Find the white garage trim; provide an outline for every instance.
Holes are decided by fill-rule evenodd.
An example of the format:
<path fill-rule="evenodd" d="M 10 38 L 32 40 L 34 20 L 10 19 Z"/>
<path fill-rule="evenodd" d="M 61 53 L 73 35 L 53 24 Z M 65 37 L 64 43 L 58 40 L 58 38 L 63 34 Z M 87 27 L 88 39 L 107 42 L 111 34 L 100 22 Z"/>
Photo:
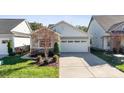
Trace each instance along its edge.
<path fill-rule="evenodd" d="M 60 44 L 61 48 L 61 52 L 88 52 L 88 46 L 87 48 L 88 44 L 88 41 L 86 40 L 76 39 L 72 40 L 74 39 L 63 39 L 61 42 L 61 46 Z"/>

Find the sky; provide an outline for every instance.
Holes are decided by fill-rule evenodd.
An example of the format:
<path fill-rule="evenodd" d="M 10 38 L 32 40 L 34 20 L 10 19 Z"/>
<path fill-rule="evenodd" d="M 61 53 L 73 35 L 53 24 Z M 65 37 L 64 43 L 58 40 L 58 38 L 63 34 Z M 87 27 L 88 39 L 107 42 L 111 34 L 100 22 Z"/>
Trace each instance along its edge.
<path fill-rule="evenodd" d="M 15 19 L 19 19 L 17 18 L 22 19 L 22 18 L 25 19 L 30 22 L 37 22 L 41 23 L 45 26 L 48 26 L 50 24 L 55 24 L 60 21 L 62 21 L 62 20 L 67 22 L 75 26 L 76 25 L 88 26 L 89 24 L 89 20 L 90 22 L 91 16 L 89 15 L 0 15 L 0 19 L 5 18 L 12 19 L 10 18 Z"/>

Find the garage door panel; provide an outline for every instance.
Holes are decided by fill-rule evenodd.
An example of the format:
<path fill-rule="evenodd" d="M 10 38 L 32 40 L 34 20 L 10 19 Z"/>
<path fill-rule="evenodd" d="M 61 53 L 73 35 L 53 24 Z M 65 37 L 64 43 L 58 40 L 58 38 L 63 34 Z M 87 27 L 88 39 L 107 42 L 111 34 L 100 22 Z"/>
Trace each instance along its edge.
<path fill-rule="evenodd" d="M 27 45 L 30 45 L 30 38 L 26 38 L 18 37 L 14 37 L 14 47 L 19 47 Z"/>
<path fill-rule="evenodd" d="M 65 42 L 61 42 L 61 52 L 88 52 L 88 43 L 82 40 L 78 41 L 80 40 L 73 40 L 73 42 L 69 40 L 65 41 L 67 42 L 63 41 Z M 82 41 L 83 41 L 83 42 L 82 43 Z"/>

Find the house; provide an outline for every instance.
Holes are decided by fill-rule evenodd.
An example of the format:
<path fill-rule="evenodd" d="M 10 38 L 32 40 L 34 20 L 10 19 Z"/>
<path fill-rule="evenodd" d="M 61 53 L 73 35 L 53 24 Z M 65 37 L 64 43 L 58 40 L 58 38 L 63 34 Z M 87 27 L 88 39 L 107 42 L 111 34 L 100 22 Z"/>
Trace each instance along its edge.
<path fill-rule="evenodd" d="M 30 45 L 30 34 L 32 30 L 31 29 L 28 23 L 28 22 L 23 19 L 0 19 L 0 55 L 8 55 L 8 49 L 7 44 L 10 39 L 12 42 L 13 50 L 15 53 L 15 49 L 19 47 L 24 47 L 22 46 Z"/>
<path fill-rule="evenodd" d="M 53 48 L 55 43 L 55 42 L 59 42 L 60 38 L 59 40 L 60 37 L 59 34 L 46 27 L 43 27 L 39 29 L 33 32 L 32 31 L 31 38 L 31 49 L 32 51 L 42 49 L 44 49 L 45 46 L 49 48 Z"/>
<path fill-rule="evenodd" d="M 61 52 L 89 52 L 90 42 L 89 34 L 86 32 L 81 31 L 77 28 L 70 24 L 64 21 L 61 21 L 55 24 L 50 25 L 49 29 L 50 28 L 51 29 L 55 32 L 59 33 L 60 35 L 60 42 Z"/>
<path fill-rule="evenodd" d="M 95 16 L 92 16 L 88 29 L 88 31 L 90 35 L 91 41 L 91 47 L 92 47 L 104 50 L 109 50 L 119 52 L 120 50 L 120 49 L 124 48 L 124 16 L 122 15 L 99 15 Z"/>

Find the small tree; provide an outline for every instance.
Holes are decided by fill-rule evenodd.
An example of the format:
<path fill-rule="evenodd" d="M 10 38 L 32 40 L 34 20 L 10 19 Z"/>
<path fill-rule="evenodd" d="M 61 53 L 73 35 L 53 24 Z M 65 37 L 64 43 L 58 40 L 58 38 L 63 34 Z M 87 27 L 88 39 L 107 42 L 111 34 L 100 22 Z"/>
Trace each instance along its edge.
<path fill-rule="evenodd" d="M 54 54 L 59 56 L 60 54 L 60 48 L 58 43 L 56 42 L 55 41 L 54 48 Z"/>
<path fill-rule="evenodd" d="M 7 47 L 8 45 L 8 50 L 9 56 L 13 54 L 12 41 L 13 40 L 9 40 L 8 43 Z"/>
<path fill-rule="evenodd" d="M 34 31 L 41 28 L 43 25 L 42 23 L 32 22 L 30 24 L 31 29 Z"/>
<path fill-rule="evenodd" d="M 76 27 L 80 29 L 82 31 L 87 32 L 87 28 L 88 29 L 86 26 L 82 26 L 78 25 Z"/>

